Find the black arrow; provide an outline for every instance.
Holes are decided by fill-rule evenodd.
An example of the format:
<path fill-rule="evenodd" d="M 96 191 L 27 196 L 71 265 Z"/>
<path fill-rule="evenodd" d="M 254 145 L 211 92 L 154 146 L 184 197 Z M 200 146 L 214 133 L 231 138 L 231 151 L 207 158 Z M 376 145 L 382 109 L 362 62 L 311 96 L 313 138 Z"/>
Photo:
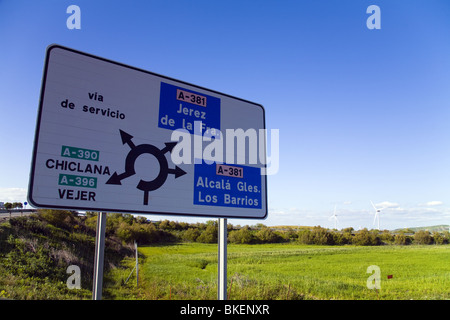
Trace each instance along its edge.
<path fill-rule="evenodd" d="M 157 177 L 151 181 L 140 180 L 137 189 L 144 191 L 144 205 L 148 205 L 149 197 L 149 192 L 157 189 L 163 185 L 166 180 L 168 174 L 173 174 L 177 178 L 186 174 L 186 172 L 177 166 L 173 169 L 168 168 L 168 164 L 164 154 L 168 152 L 171 153 L 173 149 L 177 144 L 177 142 L 166 142 L 165 147 L 161 149 L 149 144 L 142 144 L 137 146 L 132 142 L 133 136 L 120 129 L 119 128 L 121 139 L 123 144 L 127 144 L 131 149 L 126 158 L 125 163 L 125 172 L 120 174 L 114 172 L 105 184 L 117 185 L 121 185 L 121 180 L 131 176 L 136 173 L 134 168 L 136 159 L 141 155 L 147 153 L 152 154 L 158 160 L 160 167 L 160 171 Z"/>
<path fill-rule="evenodd" d="M 126 178 L 130 176 L 135 174 L 135 172 L 125 172 L 121 174 L 117 174 L 117 172 L 114 172 L 113 174 L 106 183 L 107 184 L 117 185 L 121 185 L 121 180 Z"/>
<path fill-rule="evenodd" d="M 168 171 L 169 174 L 174 174 L 175 176 L 175 178 L 177 178 L 184 175 L 185 173 L 186 175 L 186 172 L 177 166 L 176 165 L 175 169 L 173 169 L 169 168 Z"/>
<path fill-rule="evenodd" d="M 134 137 L 129 134 L 119 129 L 121 138 L 123 144 L 128 144 L 131 149 L 135 148 L 135 146 L 133 142 L 130 140 Z"/>
<path fill-rule="evenodd" d="M 144 196 L 143 203 L 144 205 L 148 205 L 149 196 L 149 192 L 148 191 L 144 191 Z"/>
<path fill-rule="evenodd" d="M 176 146 L 178 142 L 166 142 L 165 145 L 166 146 L 162 149 L 161 150 L 161 151 L 164 155 L 166 152 L 172 152 L 173 148 Z"/>

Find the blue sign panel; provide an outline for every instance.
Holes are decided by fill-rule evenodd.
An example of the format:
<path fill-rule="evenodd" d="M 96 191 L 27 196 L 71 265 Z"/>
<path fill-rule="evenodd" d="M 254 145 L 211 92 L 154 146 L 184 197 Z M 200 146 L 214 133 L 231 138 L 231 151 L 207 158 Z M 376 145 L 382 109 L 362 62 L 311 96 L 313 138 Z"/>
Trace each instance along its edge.
<path fill-rule="evenodd" d="M 248 166 L 220 164 L 207 164 L 205 162 L 195 165 L 194 176 L 194 204 L 201 205 L 228 207 L 234 207 L 256 209 L 261 209 L 262 203 L 261 174 L 261 169 Z"/>
<path fill-rule="evenodd" d="M 214 128 L 220 130 L 220 99 L 215 97 L 176 86 L 161 82 L 158 127 L 173 130 L 180 129 L 185 129 L 192 134 L 201 132 L 199 131 L 194 132 L 194 121 L 202 121 L 201 135 L 208 136 Z"/>

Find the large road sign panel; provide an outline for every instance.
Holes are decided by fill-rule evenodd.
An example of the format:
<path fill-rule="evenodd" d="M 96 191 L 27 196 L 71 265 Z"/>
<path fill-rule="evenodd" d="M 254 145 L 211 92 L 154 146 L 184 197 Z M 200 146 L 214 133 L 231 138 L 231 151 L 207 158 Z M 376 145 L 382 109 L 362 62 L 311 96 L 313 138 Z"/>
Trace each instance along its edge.
<path fill-rule="evenodd" d="M 36 207 L 150 214 L 186 215 L 204 217 L 252 218 L 261 219 L 267 216 L 267 180 L 263 172 L 265 168 L 265 127 L 264 110 L 261 105 L 181 81 L 53 44 L 47 49 L 36 130 L 29 186 L 29 203 Z"/>

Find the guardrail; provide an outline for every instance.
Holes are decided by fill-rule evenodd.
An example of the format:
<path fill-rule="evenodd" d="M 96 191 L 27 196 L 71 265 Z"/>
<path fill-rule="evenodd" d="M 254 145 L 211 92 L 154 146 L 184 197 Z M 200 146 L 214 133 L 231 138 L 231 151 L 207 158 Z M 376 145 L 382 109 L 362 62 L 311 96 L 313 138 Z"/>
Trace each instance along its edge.
<path fill-rule="evenodd" d="M 0 213 L 19 213 L 23 212 L 24 214 L 25 212 L 34 213 L 38 211 L 35 209 L 14 209 L 8 210 L 4 209 L 0 209 Z"/>

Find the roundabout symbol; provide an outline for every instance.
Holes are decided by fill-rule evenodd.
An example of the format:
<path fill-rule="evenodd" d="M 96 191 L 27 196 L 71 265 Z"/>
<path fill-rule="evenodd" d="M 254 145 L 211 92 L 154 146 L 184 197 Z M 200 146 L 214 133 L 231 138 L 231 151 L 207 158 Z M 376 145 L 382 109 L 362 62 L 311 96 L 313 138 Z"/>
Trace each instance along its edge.
<path fill-rule="evenodd" d="M 165 153 L 171 152 L 177 143 L 178 142 L 169 142 L 165 143 L 165 147 L 161 150 L 154 146 L 149 144 L 141 144 L 136 147 L 132 141 L 133 136 L 119 129 L 122 141 L 123 144 L 127 144 L 131 149 L 126 158 L 125 163 L 125 172 L 118 174 L 114 172 L 106 183 L 106 184 L 121 185 L 121 180 L 129 177 L 135 174 L 135 161 L 140 155 L 148 153 L 152 155 L 157 159 L 160 169 L 157 177 L 150 181 L 140 180 L 136 188 L 140 190 L 144 191 L 144 197 L 143 204 L 148 206 L 149 192 L 156 190 L 164 184 L 169 174 L 174 174 L 176 179 L 177 178 L 187 173 L 176 165 L 174 169 L 169 168 Z"/>

